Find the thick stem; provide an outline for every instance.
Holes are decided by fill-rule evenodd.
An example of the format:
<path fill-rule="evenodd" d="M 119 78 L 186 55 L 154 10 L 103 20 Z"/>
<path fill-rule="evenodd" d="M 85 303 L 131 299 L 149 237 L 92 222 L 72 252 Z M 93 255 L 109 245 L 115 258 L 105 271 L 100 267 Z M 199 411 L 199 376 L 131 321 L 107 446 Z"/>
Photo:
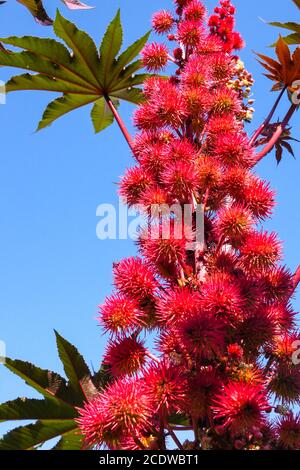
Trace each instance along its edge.
<path fill-rule="evenodd" d="M 113 103 L 111 99 L 107 96 L 105 96 L 105 99 L 117 122 L 121 131 L 122 132 L 125 139 L 133 153 L 134 153 L 133 142 L 131 137 L 121 117 Z"/>
<path fill-rule="evenodd" d="M 250 140 L 250 145 L 253 146 L 255 145 L 257 139 L 262 132 L 265 128 L 270 122 L 281 100 L 281 99 L 285 92 L 287 87 L 284 87 L 277 99 L 269 114 L 265 120 L 261 125 L 255 132 Z"/>
<path fill-rule="evenodd" d="M 256 155 L 255 164 L 259 162 L 261 160 L 269 153 L 280 138 L 285 130 L 290 120 L 297 108 L 297 105 L 293 104 L 292 104 L 282 123 L 278 126 L 271 139 L 270 140 L 260 152 Z"/>
<path fill-rule="evenodd" d="M 165 422 L 165 427 L 167 430 L 169 434 L 177 446 L 179 450 L 184 450 L 184 449 L 181 443 L 177 437 L 174 431 L 173 430 L 169 425 L 169 424 Z"/>

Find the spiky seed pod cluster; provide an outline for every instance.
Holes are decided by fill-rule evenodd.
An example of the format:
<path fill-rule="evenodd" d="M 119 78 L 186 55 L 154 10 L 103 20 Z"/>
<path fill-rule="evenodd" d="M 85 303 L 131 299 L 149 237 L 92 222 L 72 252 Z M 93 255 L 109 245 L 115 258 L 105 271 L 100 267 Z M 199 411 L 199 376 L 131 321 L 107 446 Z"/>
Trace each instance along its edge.
<path fill-rule="evenodd" d="M 127 171 L 120 183 L 120 192 L 130 206 L 141 205 L 150 216 L 138 242 L 140 256 L 124 259 L 114 265 L 115 292 L 100 306 L 99 323 L 109 339 L 104 358 L 111 380 L 95 399 L 80 409 L 79 425 L 88 445 L 118 449 L 164 449 L 165 435 L 172 425 L 171 416 L 178 414 L 186 416 L 184 422 L 196 430 L 196 444 L 206 449 L 258 449 L 275 448 L 300 449 L 300 420 L 290 413 L 272 421 L 271 408 L 274 401 L 286 408 L 300 401 L 300 366 L 292 363 L 292 355 L 299 336 L 294 329 L 295 313 L 290 304 L 294 284 L 290 271 L 281 265 L 281 244 L 275 233 L 269 233 L 260 228 L 261 222 L 272 214 L 275 196 L 268 183 L 260 179 L 253 171 L 254 153 L 244 128 L 245 95 L 243 85 L 252 86 L 252 80 L 232 51 L 243 46 L 242 38 L 234 29 L 234 8 L 229 0 L 223 0 L 209 19 L 204 4 L 197 0 L 175 0 L 176 12 L 160 11 L 153 16 L 153 29 L 160 35 L 167 34 L 173 48 L 156 42 L 145 47 L 141 58 L 149 72 L 162 70 L 170 58 L 174 72 L 169 78 L 151 77 L 146 81 L 144 89 L 145 100 L 135 112 L 134 121 L 138 131 L 133 146 L 135 165 Z M 200 204 L 203 210 L 204 240 L 195 239 L 196 209 Z M 184 205 L 191 205 L 191 217 L 182 219 Z M 154 344 L 156 351 L 149 350 L 149 344 Z"/>

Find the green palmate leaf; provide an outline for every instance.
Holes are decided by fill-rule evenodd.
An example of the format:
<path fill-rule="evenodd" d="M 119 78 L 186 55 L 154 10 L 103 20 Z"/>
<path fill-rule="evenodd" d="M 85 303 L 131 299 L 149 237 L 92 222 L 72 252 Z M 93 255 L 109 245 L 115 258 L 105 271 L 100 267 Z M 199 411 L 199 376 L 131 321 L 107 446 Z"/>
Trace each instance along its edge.
<path fill-rule="evenodd" d="M 112 124 L 114 120 L 114 116 L 105 99 L 101 97 L 95 104 L 92 109 L 91 113 L 91 117 L 94 127 L 96 133 L 98 133 L 105 129 Z M 116 109 L 119 107 L 119 102 L 116 100 L 114 100 L 113 103 Z"/>
<path fill-rule="evenodd" d="M 80 30 L 72 23 L 67 20 L 57 11 L 57 15 L 54 24 L 54 31 L 58 37 L 60 37 L 72 50 L 74 54 L 74 59 L 85 78 L 97 88 L 99 84 L 97 76 L 99 68 L 99 59 L 95 44 L 89 35 L 85 32 Z"/>
<path fill-rule="evenodd" d="M 287 36 L 283 37 L 283 40 L 289 45 L 296 45 L 300 44 L 300 33 L 294 33 Z"/>
<path fill-rule="evenodd" d="M 139 59 L 132 63 L 131 62 L 138 56 L 145 45 L 150 35 L 151 31 L 148 32 L 125 50 L 114 63 L 110 74 L 110 78 L 112 81 L 119 75 L 122 80 L 125 80 L 131 77 L 138 71 L 143 68 L 142 61 Z"/>
<path fill-rule="evenodd" d="M 97 373 L 92 374 L 82 356 L 75 347 L 55 331 L 58 352 L 66 374 L 68 382 L 58 374 L 48 370 L 41 369 L 27 362 L 7 359 L 5 366 L 16 374 L 46 398 L 42 399 L 33 399 L 19 398 L 0 405 L 0 422 L 6 421 L 25 420 L 36 422 L 27 426 L 19 427 L 7 433 L 0 441 L 0 450 L 24 450 L 35 449 L 52 438 L 61 438 L 53 449 L 58 450 L 80 450 L 83 446 L 82 437 L 79 431 L 76 420 L 78 416 L 77 407 L 82 407 L 83 401 L 92 399 L 107 385 L 111 378 L 107 367 L 103 366 Z"/>
<path fill-rule="evenodd" d="M 116 56 L 119 52 L 122 45 L 123 36 L 123 32 L 120 17 L 120 10 L 118 10 L 117 14 L 108 27 L 101 44 L 100 49 L 100 60 L 101 66 L 99 69 L 99 79 L 105 89 L 110 83 L 112 79 L 110 72 Z"/>
<path fill-rule="evenodd" d="M 63 395 L 66 389 L 66 383 L 65 379 L 58 374 L 51 371 L 42 369 L 30 363 L 19 360 L 13 360 L 9 358 L 6 358 L 5 366 L 11 371 L 23 379 L 28 385 L 32 387 L 44 396 L 49 399 L 54 399 Z"/>
<path fill-rule="evenodd" d="M 71 419 L 76 417 L 77 413 L 73 406 L 61 401 L 55 401 L 47 399 L 43 400 L 35 399 L 19 398 L 0 405 L 0 421 L 19 420 L 36 420 Z"/>
<path fill-rule="evenodd" d="M 37 130 L 47 127 L 60 117 L 80 107 L 94 103 L 94 107 L 91 114 L 94 127 L 97 132 L 106 128 L 112 121 L 112 115 L 103 104 L 102 98 L 114 100 L 124 100 L 135 104 L 140 102 L 142 98 L 140 86 L 149 75 L 145 74 L 134 75 L 142 67 L 141 60 L 134 60 L 148 39 L 149 32 L 129 47 L 117 58 L 122 42 L 122 29 L 119 11 L 108 27 L 101 44 L 99 55 L 94 42 L 86 32 L 80 30 L 72 23 L 67 20 L 58 12 L 54 24 L 54 30 L 57 36 L 64 41 L 67 47 L 55 40 L 25 36 L 20 38 L 12 37 L 0 39 L 4 43 L 23 49 L 21 52 L 12 52 L 0 47 L 0 66 L 6 66 L 23 69 L 27 72 L 11 78 L 7 84 L 7 91 L 30 90 L 41 90 L 61 93 L 63 95 L 51 102 L 47 107 Z"/>
<path fill-rule="evenodd" d="M 142 94 L 141 90 L 140 90 L 134 88 L 130 89 L 126 89 L 112 92 L 111 94 L 113 97 L 128 101 L 134 104 L 138 104 L 142 102 L 143 98 L 143 94 Z"/>
<path fill-rule="evenodd" d="M 300 33 L 300 24 L 293 22 L 288 22 L 284 23 L 280 22 L 270 22 L 269 24 L 273 26 L 278 27 L 285 29 L 286 29 Z"/>
<path fill-rule="evenodd" d="M 7 433 L 0 441 L 0 450 L 31 450 L 49 440 L 65 434 L 76 429 L 76 424 L 73 419 L 67 420 L 50 420 L 46 421 L 42 420 L 36 422 L 36 423 L 25 426 L 19 427 Z"/>
<path fill-rule="evenodd" d="M 48 105 L 46 109 L 40 122 L 37 130 L 40 130 L 52 124 L 56 120 L 62 116 L 70 112 L 83 106 L 95 102 L 95 96 L 93 95 L 66 94 L 64 96 L 53 101 Z"/>
<path fill-rule="evenodd" d="M 64 367 L 65 373 L 69 381 L 69 387 L 73 390 L 74 394 L 78 397 L 78 401 L 88 399 L 88 395 L 91 393 L 97 394 L 97 390 L 90 390 L 93 386 L 89 369 L 81 354 L 78 352 L 77 348 L 66 340 L 55 331 L 58 353 Z M 90 389 L 87 389 L 89 385 Z"/>
<path fill-rule="evenodd" d="M 53 450 L 82 450 L 83 446 L 83 439 L 79 432 L 78 433 L 78 429 L 75 429 L 75 430 L 68 432 L 63 435 L 59 441 L 52 449 Z"/>
<path fill-rule="evenodd" d="M 93 382 L 95 386 L 99 389 L 101 389 L 105 388 L 112 379 L 110 368 L 108 365 L 102 365 L 99 370 L 99 371 L 94 374 L 93 377 Z"/>

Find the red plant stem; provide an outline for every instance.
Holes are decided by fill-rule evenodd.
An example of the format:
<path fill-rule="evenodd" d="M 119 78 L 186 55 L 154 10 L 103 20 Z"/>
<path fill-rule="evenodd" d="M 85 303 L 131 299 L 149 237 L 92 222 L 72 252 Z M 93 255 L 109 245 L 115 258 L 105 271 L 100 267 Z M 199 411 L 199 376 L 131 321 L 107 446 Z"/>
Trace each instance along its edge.
<path fill-rule="evenodd" d="M 265 128 L 270 122 L 276 110 L 287 87 L 284 87 L 277 99 L 269 114 L 265 120 L 255 132 L 251 139 L 250 140 L 250 145 L 253 146 L 255 145 L 257 139 L 262 132 Z"/>
<path fill-rule="evenodd" d="M 123 135 L 125 139 L 133 153 L 134 153 L 133 142 L 131 137 L 121 117 L 109 96 L 105 96 L 105 99 L 116 120 Z"/>
<path fill-rule="evenodd" d="M 210 190 L 208 187 L 205 193 L 203 204 L 203 209 L 205 215 L 205 212 L 209 196 L 210 192 Z"/>
<path fill-rule="evenodd" d="M 173 426 L 170 428 L 174 431 L 180 432 L 183 431 L 191 431 L 195 428 L 191 426 Z"/>
<path fill-rule="evenodd" d="M 165 425 L 164 425 L 168 432 L 171 437 L 177 446 L 179 450 L 184 450 L 182 445 L 178 438 L 177 437 L 173 429 L 169 424 L 165 422 Z"/>
<path fill-rule="evenodd" d="M 300 282 L 300 265 L 299 265 L 293 277 L 293 293 L 296 290 Z"/>
<path fill-rule="evenodd" d="M 168 60 L 175 64 L 177 64 L 177 62 L 175 58 L 169 54 L 168 55 Z"/>
<path fill-rule="evenodd" d="M 281 124 L 280 123 L 277 129 L 270 140 L 260 152 L 256 155 L 255 164 L 259 162 L 261 160 L 269 153 L 280 138 L 283 133 L 285 130 L 290 120 L 297 108 L 297 105 L 293 104 L 292 104 L 289 110 Z"/>

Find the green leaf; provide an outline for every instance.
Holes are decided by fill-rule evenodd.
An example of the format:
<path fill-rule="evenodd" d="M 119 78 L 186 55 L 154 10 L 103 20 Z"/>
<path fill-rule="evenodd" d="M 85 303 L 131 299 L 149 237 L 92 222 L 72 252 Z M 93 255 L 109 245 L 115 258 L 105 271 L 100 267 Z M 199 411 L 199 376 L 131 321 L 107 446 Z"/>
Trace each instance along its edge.
<path fill-rule="evenodd" d="M 294 33 L 285 37 L 283 37 L 284 41 L 289 45 L 295 45 L 300 44 L 300 33 Z"/>
<path fill-rule="evenodd" d="M 19 427 L 7 433 L 0 441 L 0 450 L 31 450 L 49 440 L 61 435 L 63 435 L 75 429 L 77 426 L 74 420 L 51 420 L 47 421 L 41 420 L 36 423 L 25 426 Z"/>
<path fill-rule="evenodd" d="M 77 94 L 86 95 L 90 96 L 91 91 L 84 87 L 80 85 L 60 80 L 59 81 L 53 78 L 40 74 L 33 75 L 28 73 L 29 74 L 24 74 L 13 77 L 8 81 L 7 86 L 7 91 L 34 90 L 49 91 L 73 94 Z M 95 99 L 95 95 L 93 95 L 93 100 Z"/>
<path fill-rule="evenodd" d="M 101 97 L 95 104 L 91 112 L 91 116 L 94 127 L 95 133 L 98 133 L 105 129 L 109 126 L 114 122 L 114 116 L 107 103 L 105 99 Z M 117 109 L 119 105 L 118 100 L 114 100 L 114 105 Z"/>
<path fill-rule="evenodd" d="M 114 62 L 116 56 L 119 52 L 122 45 L 123 34 L 120 16 L 120 10 L 118 10 L 116 15 L 108 27 L 103 38 L 100 48 L 100 62 L 101 66 L 99 70 L 99 77 L 100 81 L 103 85 L 104 89 L 108 87 L 110 83 L 113 78 L 112 74 L 109 73 Z"/>
<path fill-rule="evenodd" d="M 130 89 L 117 90 L 111 93 L 111 95 L 115 98 L 125 100 L 134 104 L 140 104 L 143 100 L 144 99 L 142 91 L 136 88 L 135 88 Z"/>
<path fill-rule="evenodd" d="M 95 101 L 94 95 L 65 94 L 63 97 L 56 99 L 50 103 L 47 107 L 39 124 L 37 130 L 40 130 L 52 124 L 56 120 L 62 116 L 72 111 Z"/>
<path fill-rule="evenodd" d="M 111 382 L 113 378 L 111 374 L 110 367 L 110 366 L 103 364 L 102 364 L 99 370 L 99 371 L 94 374 L 92 379 L 94 384 L 97 389 L 104 389 Z"/>
<path fill-rule="evenodd" d="M 41 369 L 27 362 L 7 359 L 6 366 L 24 380 L 37 391 L 44 395 L 45 399 L 33 399 L 19 398 L 0 405 L 0 421 L 28 420 L 36 422 L 27 426 L 19 427 L 7 433 L 0 441 L 0 450 L 27 450 L 36 449 L 52 438 L 61 438 L 52 450 L 79 450 L 83 448 L 83 438 L 80 434 L 75 418 L 78 416 L 77 407 L 81 407 L 84 399 L 90 400 L 104 388 L 111 379 L 107 366 L 102 366 L 100 370 L 92 376 L 88 367 L 82 356 L 75 347 L 55 331 L 59 355 L 63 363 L 64 368 L 69 381 L 51 371 Z"/>
<path fill-rule="evenodd" d="M 269 25 L 286 29 L 300 33 L 300 24 L 293 22 L 288 22 L 284 23 L 278 22 L 270 22 Z"/>
<path fill-rule="evenodd" d="M 177 414 L 173 413 L 169 418 L 168 421 L 170 425 L 189 426 L 190 424 L 190 422 L 189 417 L 183 414 Z"/>
<path fill-rule="evenodd" d="M 50 399 L 54 399 L 61 396 L 61 393 L 65 392 L 66 387 L 66 383 L 65 379 L 58 374 L 51 371 L 42 369 L 30 363 L 19 360 L 13 360 L 9 358 L 6 358 L 5 366 L 14 373 L 23 379 L 28 385 L 32 387 L 44 396 Z"/>
<path fill-rule="evenodd" d="M 89 35 L 85 32 L 80 30 L 72 23 L 67 20 L 57 10 L 57 15 L 54 24 L 54 30 L 57 36 L 64 40 L 67 45 L 71 48 L 74 54 L 74 60 L 85 77 L 87 79 L 97 87 L 99 86 L 98 78 L 97 78 L 99 67 L 99 58 L 95 44 Z"/>
<path fill-rule="evenodd" d="M 69 380 L 69 385 L 78 396 L 78 397 L 82 397 L 83 401 L 86 398 L 83 390 L 81 384 L 82 381 L 90 377 L 90 371 L 87 365 L 82 356 L 79 352 L 78 349 L 66 340 L 56 331 L 55 332 L 59 356 L 63 364 L 66 375 Z"/>
<path fill-rule="evenodd" d="M 120 55 L 113 67 L 112 77 L 114 77 L 122 72 L 126 65 L 130 64 L 135 58 L 135 57 L 139 55 L 142 49 L 143 49 L 149 38 L 151 31 L 146 33 L 146 34 L 131 45 Z M 135 71 L 142 68 L 142 63 L 140 60 L 135 63 L 139 65 Z M 135 72 L 131 72 L 131 74 Z"/>
<path fill-rule="evenodd" d="M 47 399 L 43 400 L 22 398 L 19 398 L 13 401 L 9 401 L 0 405 L 0 421 L 17 420 L 37 420 L 41 419 L 45 420 L 62 419 L 71 419 L 76 417 L 77 413 L 73 407 L 61 401 L 55 401 Z"/>
<path fill-rule="evenodd" d="M 82 450 L 83 446 L 83 438 L 80 434 L 78 430 L 77 429 L 72 431 L 71 431 L 64 434 L 59 441 L 52 449 L 53 450 Z"/>
<path fill-rule="evenodd" d="M 26 36 L 20 38 L 16 37 L 2 38 L 2 42 L 22 49 L 21 52 L 8 52 L 0 46 L 0 66 L 5 66 L 23 69 L 27 72 L 11 78 L 8 82 L 6 88 L 8 92 L 23 90 L 40 90 L 60 93 L 63 94 L 48 105 L 38 126 L 38 130 L 45 128 L 60 117 L 83 106 L 94 103 L 91 117 L 96 131 L 105 129 L 112 121 L 112 116 L 108 109 L 103 104 L 102 97 L 114 100 L 123 100 L 135 104 L 141 102 L 142 94 L 139 87 L 151 75 L 147 74 L 135 74 L 142 66 L 141 60 L 133 61 L 147 40 L 149 32 L 130 46 L 117 58 L 122 42 L 122 28 L 120 18 L 119 10 L 106 32 L 100 48 L 100 58 L 94 42 L 86 32 L 80 30 L 72 23 L 66 20 L 58 11 L 54 25 L 54 31 L 58 37 L 64 41 L 67 47 L 55 40 Z M 72 49 L 72 55 L 68 49 Z"/>

